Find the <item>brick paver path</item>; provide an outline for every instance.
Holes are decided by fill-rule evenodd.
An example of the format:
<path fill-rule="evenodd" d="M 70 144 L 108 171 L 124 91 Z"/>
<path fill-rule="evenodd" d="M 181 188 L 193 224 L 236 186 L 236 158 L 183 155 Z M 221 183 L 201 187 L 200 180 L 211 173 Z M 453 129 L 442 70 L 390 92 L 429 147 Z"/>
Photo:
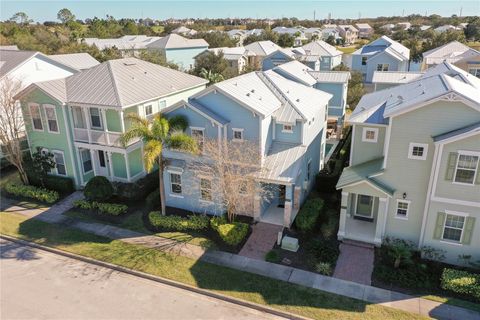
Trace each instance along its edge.
<path fill-rule="evenodd" d="M 271 250 L 274 246 L 277 240 L 278 232 L 282 231 L 283 226 L 276 225 L 260 222 L 253 226 L 251 235 L 239 253 L 239 255 L 255 259 L 264 260 L 265 254 Z"/>
<path fill-rule="evenodd" d="M 333 276 L 337 278 L 362 284 L 371 285 L 371 277 L 373 269 L 374 259 L 374 251 L 373 246 L 366 246 L 350 242 L 352 243 L 344 243 L 340 244 L 340 253 Z"/>

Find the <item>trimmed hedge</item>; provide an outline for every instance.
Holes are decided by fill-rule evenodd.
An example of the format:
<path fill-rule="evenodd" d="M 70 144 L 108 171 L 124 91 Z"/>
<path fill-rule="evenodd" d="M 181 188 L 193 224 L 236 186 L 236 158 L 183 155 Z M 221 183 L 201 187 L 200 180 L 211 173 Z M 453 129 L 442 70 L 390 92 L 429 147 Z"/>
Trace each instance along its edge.
<path fill-rule="evenodd" d="M 45 202 L 50 204 L 56 202 L 59 198 L 58 192 L 37 187 L 29 185 L 21 185 L 9 184 L 5 186 L 5 191 L 15 196 L 31 198 L 40 201 Z"/>
<path fill-rule="evenodd" d="M 148 174 L 144 177 L 136 181 L 131 183 L 117 182 L 112 183 L 115 193 L 118 197 L 126 199 L 130 201 L 142 201 L 145 199 L 145 195 L 149 194 L 157 188 L 159 188 L 159 184 L 158 169 Z"/>
<path fill-rule="evenodd" d="M 113 194 L 114 190 L 110 181 L 106 177 L 102 176 L 95 176 L 89 180 L 85 187 L 84 192 L 85 198 L 92 201 L 105 201 L 111 198 Z"/>
<path fill-rule="evenodd" d="M 460 294 L 472 297 L 480 302 L 480 274 L 471 273 L 466 271 L 459 270 L 447 268 L 446 267 L 443 271 L 441 279 L 441 285 L 442 289 L 451 291 Z"/>
<path fill-rule="evenodd" d="M 112 216 L 118 216 L 127 212 L 128 208 L 127 206 L 122 204 L 104 203 L 92 201 L 82 200 L 77 200 L 73 202 L 74 207 L 86 210 L 98 210 L 99 213 Z"/>
<path fill-rule="evenodd" d="M 35 176 L 28 172 L 27 171 L 27 176 L 31 185 L 42 188 L 47 188 L 45 189 L 56 191 L 64 195 L 72 193 L 75 189 L 74 186 L 73 179 L 69 177 L 56 176 L 52 175 L 47 175 L 43 180 L 43 186 L 39 178 Z"/>
<path fill-rule="evenodd" d="M 187 217 L 173 216 L 164 216 L 158 211 L 153 211 L 148 214 L 148 218 L 150 223 L 153 227 L 161 230 L 170 231 L 198 231 L 207 229 L 209 224 L 209 220 L 207 216 L 194 215 Z"/>
<path fill-rule="evenodd" d="M 148 195 L 145 200 L 145 202 L 148 208 L 150 209 L 154 209 L 160 207 L 161 204 L 160 199 L 159 189 L 157 187 L 157 189 L 148 194 Z"/>
<path fill-rule="evenodd" d="M 239 244 L 244 240 L 248 233 L 249 229 L 249 225 L 245 223 L 237 222 L 228 223 L 224 217 L 214 217 L 210 220 L 210 224 L 212 229 L 216 230 L 221 239 L 228 245 L 235 246 Z"/>
<path fill-rule="evenodd" d="M 305 233 L 311 232 L 315 230 L 320 214 L 324 207 L 324 200 L 319 198 L 312 198 L 307 200 L 301 208 L 296 218 L 295 223 L 296 227 L 300 232 Z"/>

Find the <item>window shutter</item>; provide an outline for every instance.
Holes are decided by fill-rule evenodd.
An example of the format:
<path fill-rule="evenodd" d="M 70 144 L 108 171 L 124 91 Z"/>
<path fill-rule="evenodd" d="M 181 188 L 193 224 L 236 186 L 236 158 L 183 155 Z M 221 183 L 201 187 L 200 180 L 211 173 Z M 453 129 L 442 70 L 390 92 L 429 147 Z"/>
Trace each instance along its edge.
<path fill-rule="evenodd" d="M 458 153 L 454 152 L 450 152 L 448 158 L 447 168 L 446 173 L 445 180 L 452 181 L 454 177 Z"/>
<path fill-rule="evenodd" d="M 475 217 L 467 217 L 465 223 L 465 227 L 463 233 L 462 244 L 470 244 L 474 227 L 475 221 Z"/>
<path fill-rule="evenodd" d="M 433 238 L 436 239 L 441 239 L 446 216 L 447 215 L 443 212 L 438 212 L 437 217 L 434 233 Z"/>

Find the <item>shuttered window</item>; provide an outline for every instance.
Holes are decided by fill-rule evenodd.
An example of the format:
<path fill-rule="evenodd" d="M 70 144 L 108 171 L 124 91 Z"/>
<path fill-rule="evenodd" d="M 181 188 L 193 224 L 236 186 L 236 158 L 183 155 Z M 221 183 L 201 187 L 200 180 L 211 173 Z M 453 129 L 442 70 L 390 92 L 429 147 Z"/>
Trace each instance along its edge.
<path fill-rule="evenodd" d="M 456 167 L 455 180 L 453 181 L 460 183 L 473 184 L 477 171 L 478 164 L 479 160 L 479 156 L 463 154 L 459 154 L 459 155 Z"/>

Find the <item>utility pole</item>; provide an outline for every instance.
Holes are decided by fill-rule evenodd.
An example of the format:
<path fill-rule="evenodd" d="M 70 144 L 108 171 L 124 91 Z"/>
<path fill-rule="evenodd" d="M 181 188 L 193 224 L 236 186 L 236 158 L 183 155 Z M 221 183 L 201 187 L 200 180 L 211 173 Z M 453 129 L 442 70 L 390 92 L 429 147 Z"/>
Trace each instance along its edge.
<path fill-rule="evenodd" d="M 314 9 L 313 14 L 313 21 L 316 21 L 316 12 Z"/>
<path fill-rule="evenodd" d="M 460 11 L 459 17 L 462 17 L 463 6 L 462 8 L 461 6 Z"/>

